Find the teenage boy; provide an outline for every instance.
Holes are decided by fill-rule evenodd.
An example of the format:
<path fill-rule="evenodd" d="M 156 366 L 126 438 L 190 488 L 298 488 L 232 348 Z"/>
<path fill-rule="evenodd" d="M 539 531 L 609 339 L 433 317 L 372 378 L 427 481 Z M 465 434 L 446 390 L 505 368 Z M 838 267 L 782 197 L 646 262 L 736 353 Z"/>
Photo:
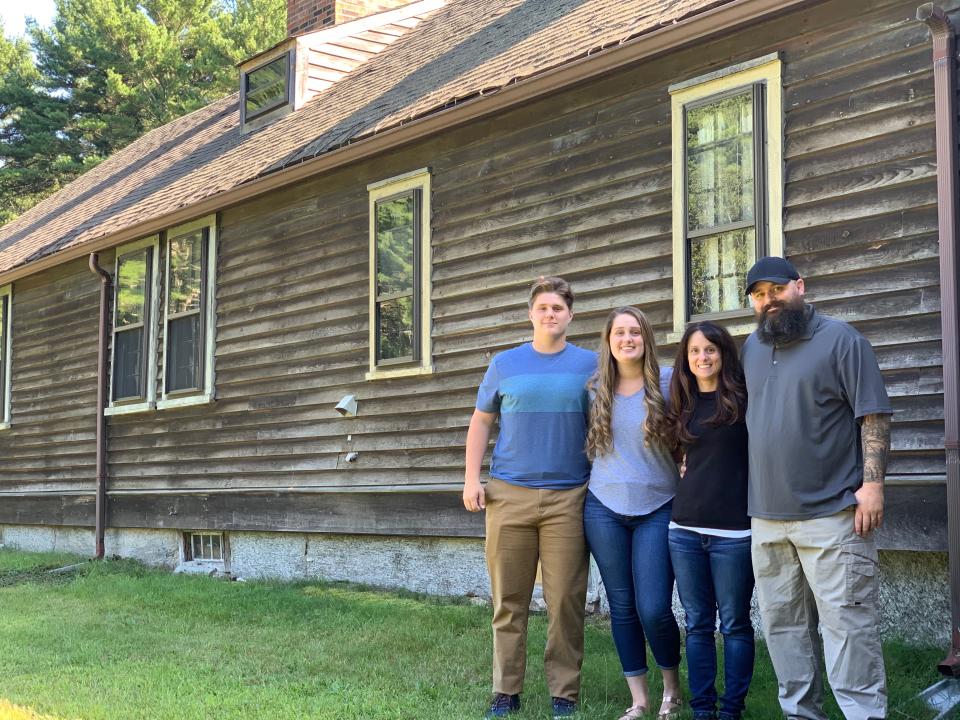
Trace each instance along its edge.
<path fill-rule="evenodd" d="M 530 290 L 528 306 L 534 333 L 533 341 L 495 355 L 481 385 L 467 437 L 463 502 L 468 511 L 486 510 L 486 553 L 493 602 L 493 700 L 486 717 L 503 717 L 518 710 L 525 672 L 527 619 L 539 561 L 548 616 L 548 634 L 544 658 L 545 673 L 555 718 L 571 717 L 577 710 L 583 649 L 585 599 L 588 567 L 582 517 L 589 467 L 584 451 L 589 405 L 585 384 L 596 368 L 596 354 L 566 342 L 566 330 L 573 317 L 574 296 L 569 284 L 559 277 L 539 277 Z M 488 482 L 485 489 L 480 480 L 481 466 L 494 422 L 499 418 L 500 429 L 492 456 Z"/>

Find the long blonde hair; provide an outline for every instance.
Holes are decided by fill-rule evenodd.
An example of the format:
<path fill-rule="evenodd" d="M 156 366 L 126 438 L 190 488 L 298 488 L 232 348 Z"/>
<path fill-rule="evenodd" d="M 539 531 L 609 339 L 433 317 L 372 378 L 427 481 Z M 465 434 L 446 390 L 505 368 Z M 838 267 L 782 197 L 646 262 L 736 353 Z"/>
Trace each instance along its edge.
<path fill-rule="evenodd" d="M 660 369 L 656 354 L 655 336 L 650 322 L 642 312 L 634 307 L 624 306 L 611 311 L 601 332 L 598 368 L 586 386 L 593 396 L 590 411 L 590 417 L 586 443 L 586 453 L 591 459 L 610 453 L 613 448 L 613 442 L 611 425 L 613 401 L 619 378 L 617 362 L 610 349 L 609 339 L 614 321 L 618 316 L 628 315 L 636 319 L 639 325 L 644 346 L 642 361 L 645 392 L 644 400 L 647 412 L 643 427 L 644 445 L 659 444 L 667 446 L 665 422 L 666 418 L 666 407 L 660 384 Z"/>

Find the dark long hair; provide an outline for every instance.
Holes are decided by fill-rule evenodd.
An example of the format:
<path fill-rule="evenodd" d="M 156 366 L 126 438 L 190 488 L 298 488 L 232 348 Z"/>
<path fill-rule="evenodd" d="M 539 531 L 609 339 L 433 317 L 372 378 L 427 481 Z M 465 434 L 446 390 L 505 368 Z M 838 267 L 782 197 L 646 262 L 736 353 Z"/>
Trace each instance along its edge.
<path fill-rule="evenodd" d="M 672 432 L 681 444 L 688 444 L 697 439 L 688 428 L 696 408 L 699 396 L 697 381 L 689 366 L 688 347 L 691 336 L 698 331 L 702 332 L 706 339 L 717 347 L 720 353 L 722 365 L 718 381 L 718 399 L 716 412 L 706 423 L 713 426 L 728 424 L 732 425 L 743 420 L 746 412 L 747 396 L 743 370 L 736 345 L 728 331 L 720 325 L 707 321 L 691 323 L 686 329 L 678 345 L 670 387 L 670 400 L 667 422 Z"/>

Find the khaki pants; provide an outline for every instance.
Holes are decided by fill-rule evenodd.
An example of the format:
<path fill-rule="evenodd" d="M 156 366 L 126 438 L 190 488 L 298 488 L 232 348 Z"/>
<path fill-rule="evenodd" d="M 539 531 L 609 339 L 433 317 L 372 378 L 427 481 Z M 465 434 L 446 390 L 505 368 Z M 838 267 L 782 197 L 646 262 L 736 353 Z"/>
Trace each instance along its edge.
<path fill-rule="evenodd" d="M 884 665 L 878 627 L 878 554 L 872 539 L 858 537 L 854 531 L 854 512 L 847 510 L 829 517 L 798 521 L 752 520 L 752 556 L 764 633 L 778 680 L 781 709 L 789 719 L 827 720 L 822 708 L 822 654 L 826 660 L 827 675 L 837 703 L 848 720 L 873 720 L 886 718 L 887 698 Z"/>
<path fill-rule="evenodd" d="M 486 555 L 493 599 L 493 691 L 515 695 L 522 691 L 525 672 L 528 611 L 536 579 L 538 558 L 541 566 L 543 590 L 548 613 L 548 630 L 544 661 L 546 681 L 551 695 L 575 701 L 579 695 L 584 633 L 584 612 L 588 569 L 582 517 L 586 486 L 568 490 L 547 490 L 527 488 L 491 478 L 486 487 Z"/>

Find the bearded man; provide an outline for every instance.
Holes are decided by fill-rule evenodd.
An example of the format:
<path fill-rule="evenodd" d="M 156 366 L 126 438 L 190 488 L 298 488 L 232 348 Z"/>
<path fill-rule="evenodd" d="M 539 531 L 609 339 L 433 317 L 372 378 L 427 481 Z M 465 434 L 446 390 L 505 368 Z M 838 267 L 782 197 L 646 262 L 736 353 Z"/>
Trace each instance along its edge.
<path fill-rule="evenodd" d="M 883 485 L 889 452 L 891 407 L 875 356 L 868 341 L 847 323 L 821 315 L 804 300 L 805 285 L 794 266 L 782 257 L 764 257 L 747 273 L 747 291 L 756 315 L 757 329 L 745 342 L 742 353 L 748 391 L 749 469 L 748 513 L 752 518 L 752 556 L 764 632 L 778 680 L 780 705 L 787 718 L 826 720 L 822 707 L 822 655 L 826 658 L 828 679 L 839 706 L 848 720 L 886 719 L 887 691 L 878 625 L 878 553 L 871 534 L 883 521 Z"/>

